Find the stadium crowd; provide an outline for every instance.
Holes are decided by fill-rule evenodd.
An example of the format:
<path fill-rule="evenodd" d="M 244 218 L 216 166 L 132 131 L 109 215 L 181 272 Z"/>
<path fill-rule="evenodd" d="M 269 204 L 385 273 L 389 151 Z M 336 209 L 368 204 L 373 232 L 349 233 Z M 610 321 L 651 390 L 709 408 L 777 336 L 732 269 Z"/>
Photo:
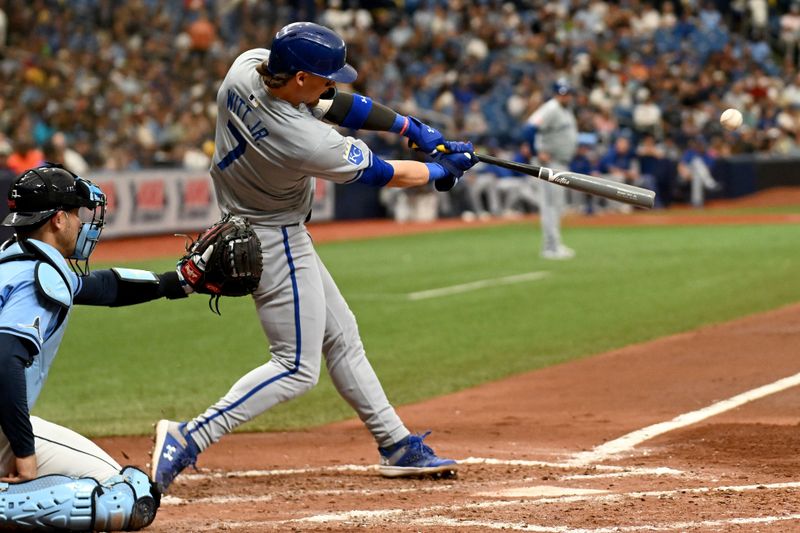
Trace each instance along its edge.
<path fill-rule="evenodd" d="M 305 1 L 205 0 L 162 2 L 155 0 L 35 0 L 28 2 L 0 0 L 0 169 L 16 173 L 45 159 L 63 161 L 75 171 L 168 167 L 207 168 L 212 153 L 216 89 L 234 57 L 244 49 L 268 45 L 278 28 L 294 20 L 313 20 L 337 30 L 348 43 L 348 59 L 360 72 L 352 90 L 375 96 L 403 113 L 415 115 L 445 130 L 449 137 L 471 139 L 484 151 L 524 158 L 523 122 L 548 95 L 553 80 L 566 76 L 578 90 L 575 106 L 582 143 L 573 165 L 576 170 L 593 173 L 626 172 L 624 180 L 655 187 L 665 204 L 680 192 L 689 173 L 680 169 L 696 158 L 709 166 L 720 156 L 749 152 L 800 155 L 800 8 L 799 0 L 667 1 L 625 0 L 514 0 Z M 374 134 L 364 140 L 385 157 L 405 148 L 392 135 Z M 745 125 L 734 133 L 722 130 L 717 119 L 727 106 L 743 110 Z"/>

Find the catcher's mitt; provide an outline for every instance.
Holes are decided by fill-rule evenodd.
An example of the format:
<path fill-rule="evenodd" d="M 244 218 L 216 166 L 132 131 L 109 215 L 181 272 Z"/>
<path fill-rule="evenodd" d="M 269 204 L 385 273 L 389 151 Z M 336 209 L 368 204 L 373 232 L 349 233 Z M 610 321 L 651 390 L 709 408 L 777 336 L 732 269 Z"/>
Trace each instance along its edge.
<path fill-rule="evenodd" d="M 255 291 L 259 284 L 262 272 L 262 258 L 260 241 L 247 220 L 241 217 L 229 214 L 201 234 L 187 246 L 186 254 L 178 261 L 177 270 L 194 292 L 211 295 L 210 307 L 213 301 L 217 304 L 216 312 L 219 313 L 218 300 L 220 296 L 242 296 L 250 294 Z"/>

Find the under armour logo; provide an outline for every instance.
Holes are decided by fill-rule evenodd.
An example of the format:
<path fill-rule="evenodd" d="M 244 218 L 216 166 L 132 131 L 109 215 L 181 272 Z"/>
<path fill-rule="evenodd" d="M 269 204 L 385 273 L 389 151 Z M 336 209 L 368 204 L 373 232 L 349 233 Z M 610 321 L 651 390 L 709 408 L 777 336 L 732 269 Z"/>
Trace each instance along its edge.
<path fill-rule="evenodd" d="M 429 133 L 433 133 L 434 131 L 434 129 L 430 127 L 428 127 L 426 128 Z"/>
<path fill-rule="evenodd" d="M 172 462 L 174 459 L 174 453 L 177 452 L 177 448 L 175 446 L 171 445 L 167 445 L 165 449 L 167 450 L 163 453 L 163 457 L 167 459 L 168 461 Z"/>
<path fill-rule="evenodd" d="M 16 189 L 12 189 L 10 193 L 10 197 L 13 198 L 20 198 L 21 196 Z"/>
<path fill-rule="evenodd" d="M 362 96 L 361 99 L 362 103 L 366 103 L 365 104 L 367 103 L 367 99 L 366 98 Z"/>

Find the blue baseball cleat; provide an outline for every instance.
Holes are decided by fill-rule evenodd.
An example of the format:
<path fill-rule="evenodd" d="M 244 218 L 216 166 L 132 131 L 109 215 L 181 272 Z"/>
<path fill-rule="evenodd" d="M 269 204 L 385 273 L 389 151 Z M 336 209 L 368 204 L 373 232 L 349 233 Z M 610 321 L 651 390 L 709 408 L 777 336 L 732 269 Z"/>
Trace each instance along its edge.
<path fill-rule="evenodd" d="M 187 467 L 195 465 L 200 450 L 191 437 L 185 434 L 186 423 L 182 423 L 166 420 L 161 420 L 156 424 L 155 437 L 155 445 L 152 453 L 151 464 L 151 477 L 161 493 L 165 493 L 177 475 Z"/>
<path fill-rule="evenodd" d="M 431 476 L 445 478 L 456 478 L 458 465 L 455 460 L 438 458 L 430 447 L 426 446 L 422 441 L 431 433 L 429 431 L 422 435 L 410 435 L 401 441 L 387 448 L 379 448 L 381 459 L 379 471 L 382 476 L 391 478 L 398 477 L 412 477 Z"/>

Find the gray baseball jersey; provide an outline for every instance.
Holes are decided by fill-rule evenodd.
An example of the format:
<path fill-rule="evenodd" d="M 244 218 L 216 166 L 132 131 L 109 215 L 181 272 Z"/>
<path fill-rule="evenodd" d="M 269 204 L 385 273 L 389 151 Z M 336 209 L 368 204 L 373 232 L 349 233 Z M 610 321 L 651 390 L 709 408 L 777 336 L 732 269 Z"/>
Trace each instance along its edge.
<path fill-rule="evenodd" d="M 372 153 L 362 141 L 343 136 L 331 126 L 320 121 L 306 105 L 295 106 L 270 94 L 265 88 L 255 68 L 269 57 L 269 50 L 257 49 L 246 52 L 236 59 L 219 90 L 215 156 L 211 172 L 222 209 L 250 219 L 261 241 L 264 270 L 258 290 L 253 295 L 261 324 L 269 340 L 271 359 L 240 378 L 223 398 L 187 424 L 187 430 L 201 450 L 245 422 L 277 404 L 303 394 L 318 382 L 323 352 L 331 379 L 340 394 L 356 411 L 381 447 L 401 441 L 409 434 L 385 394 L 365 354 L 354 315 L 315 250 L 304 223 L 312 204 L 313 176 L 344 184 L 352 181 L 371 163 Z"/>
<path fill-rule="evenodd" d="M 552 98 L 540 106 L 528 119 L 528 123 L 536 127 L 535 146 L 537 152 L 542 151 L 549 153 L 554 160 L 563 163 L 569 163 L 574 155 L 577 147 L 577 125 L 575 117 L 571 110 L 562 106 L 557 99 Z"/>
<path fill-rule="evenodd" d="M 225 211 L 245 216 L 255 224 L 284 225 L 303 222 L 311 209 L 315 176 L 339 183 L 347 183 L 357 178 L 360 170 L 371 165 L 372 153 L 362 141 L 342 135 L 331 126 L 318 120 L 304 103 L 295 108 L 289 102 L 272 96 L 266 89 L 255 68 L 270 56 L 268 49 L 253 49 L 242 54 L 236 59 L 222 83 L 217 96 L 218 111 L 215 144 L 216 148 L 211 171 L 221 207 Z"/>
<path fill-rule="evenodd" d="M 551 98 L 539 107 L 528 119 L 528 123 L 534 125 L 537 129 L 534 141 L 537 152 L 547 152 L 552 159 L 545 165 L 558 170 L 566 170 L 577 149 L 577 123 L 572 110 L 563 106 L 556 98 Z M 566 190 L 561 186 L 548 182 L 540 182 L 536 181 L 540 191 L 540 222 L 543 234 L 542 245 L 542 254 L 556 253 L 563 248 L 561 233 L 560 221 L 566 198 Z"/>

